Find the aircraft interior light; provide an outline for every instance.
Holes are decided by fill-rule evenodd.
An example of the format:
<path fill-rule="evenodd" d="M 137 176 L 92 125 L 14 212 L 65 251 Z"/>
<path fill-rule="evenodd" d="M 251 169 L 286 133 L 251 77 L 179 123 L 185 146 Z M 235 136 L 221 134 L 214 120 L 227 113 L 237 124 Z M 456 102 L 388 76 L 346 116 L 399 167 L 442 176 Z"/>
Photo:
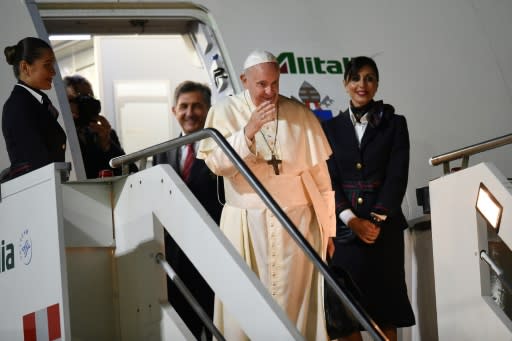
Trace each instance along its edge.
<path fill-rule="evenodd" d="M 89 40 L 91 39 L 91 35 L 87 34 L 82 34 L 78 35 L 50 35 L 49 38 L 50 41 L 56 41 L 69 40 L 73 41 L 82 40 Z"/>

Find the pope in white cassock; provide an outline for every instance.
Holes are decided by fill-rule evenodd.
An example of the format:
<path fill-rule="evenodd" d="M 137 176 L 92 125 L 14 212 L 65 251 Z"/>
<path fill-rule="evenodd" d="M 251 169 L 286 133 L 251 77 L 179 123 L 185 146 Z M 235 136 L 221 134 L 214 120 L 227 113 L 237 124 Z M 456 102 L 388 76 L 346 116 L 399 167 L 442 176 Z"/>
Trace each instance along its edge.
<path fill-rule="evenodd" d="M 334 197 L 326 162 L 332 152 L 317 119 L 308 108 L 298 102 L 279 95 L 279 68 L 276 58 L 267 51 L 255 51 L 249 55 L 244 64 L 244 72 L 240 77 L 246 91 L 224 99 L 211 108 L 207 117 L 205 128 L 212 127 L 220 131 L 299 230 L 321 257 L 325 258 L 328 238 L 335 235 L 335 220 Z M 200 144 L 198 157 L 203 158 L 210 169 L 216 174 L 224 177 L 226 203 L 222 213 L 220 228 L 307 340 L 327 340 L 323 303 L 323 278 L 314 268 L 311 262 L 229 160 L 210 138 Z M 215 323 L 228 340 L 243 340 L 247 338 L 236 321 L 223 307 L 221 301 L 215 300 Z"/>

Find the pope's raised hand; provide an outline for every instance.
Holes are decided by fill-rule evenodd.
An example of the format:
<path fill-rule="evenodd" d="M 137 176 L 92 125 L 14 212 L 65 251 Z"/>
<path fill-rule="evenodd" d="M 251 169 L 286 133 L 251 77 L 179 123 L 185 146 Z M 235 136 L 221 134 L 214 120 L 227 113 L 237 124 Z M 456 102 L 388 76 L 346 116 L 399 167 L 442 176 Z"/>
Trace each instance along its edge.
<path fill-rule="evenodd" d="M 251 114 L 251 116 L 247 124 L 244 129 L 245 135 L 249 140 L 253 140 L 254 137 L 264 124 L 275 120 L 277 111 L 274 103 L 267 101 L 265 101 L 258 106 Z"/>

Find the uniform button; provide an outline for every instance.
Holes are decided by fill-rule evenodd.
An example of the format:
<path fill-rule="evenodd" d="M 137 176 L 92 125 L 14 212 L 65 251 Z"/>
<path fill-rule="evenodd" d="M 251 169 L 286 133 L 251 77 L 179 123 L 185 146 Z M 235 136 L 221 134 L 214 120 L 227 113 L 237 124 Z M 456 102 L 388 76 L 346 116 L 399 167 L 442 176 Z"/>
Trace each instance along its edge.
<path fill-rule="evenodd" d="M 362 197 L 358 197 L 357 200 L 357 202 L 359 205 L 363 204 L 364 201 Z"/>
<path fill-rule="evenodd" d="M 62 144 L 62 149 L 65 150 L 66 148 L 66 144 Z"/>
<path fill-rule="evenodd" d="M 362 170 L 362 164 L 358 162 L 357 164 L 356 162 L 356 169 L 360 170 L 361 168 Z"/>

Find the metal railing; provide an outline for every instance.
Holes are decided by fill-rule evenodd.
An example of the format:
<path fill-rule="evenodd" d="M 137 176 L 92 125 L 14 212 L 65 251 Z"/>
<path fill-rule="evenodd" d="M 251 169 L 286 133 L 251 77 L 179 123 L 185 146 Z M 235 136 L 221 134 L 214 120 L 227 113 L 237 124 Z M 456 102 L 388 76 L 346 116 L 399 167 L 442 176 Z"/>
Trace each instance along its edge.
<path fill-rule="evenodd" d="M 170 279 L 171 279 L 190 305 L 191 307 L 201 320 L 205 326 L 212 334 L 216 340 L 221 341 L 226 341 L 224 337 L 221 333 L 216 327 L 213 323 L 208 315 L 183 282 L 179 277 L 171 266 L 166 260 L 164 255 L 162 253 L 158 253 L 155 257 L 156 262 L 160 265 Z"/>
<path fill-rule="evenodd" d="M 512 294 L 512 285 L 509 281 L 505 276 L 505 272 L 500 266 L 496 264 L 492 258 L 490 257 L 486 251 L 482 250 L 480 253 L 480 257 L 484 262 L 488 264 L 489 268 L 493 271 L 498 278 L 506 289 L 507 289 L 510 294 Z"/>
<path fill-rule="evenodd" d="M 512 143 L 512 134 L 502 136 L 459 149 L 446 153 L 436 156 L 430 158 L 429 162 L 432 166 L 436 166 L 443 163 L 443 168 L 444 174 L 450 173 L 450 162 L 462 158 L 461 168 L 463 169 L 468 167 L 469 161 L 470 156 L 478 153 L 486 151 L 506 145 Z"/>
<path fill-rule="evenodd" d="M 386 337 L 379 327 L 349 291 L 345 292 L 338 284 L 334 278 L 333 274 L 326 264 L 303 236 L 289 218 L 271 196 L 237 153 L 221 134 L 216 129 L 208 128 L 165 142 L 147 148 L 136 152 L 111 159 L 110 164 L 113 168 L 123 167 L 123 173 L 127 173 L 128 165 L 131 163 L 141 159 L 145 160 L 149 157 L 159 153 L 207 138 L 212 138 L 223 151 L 237 169 L 244 177 L 258 195 L 275 216 L 306 255 L 310 259 L 314 266 L 324 277 L 325 281 L 329 285 L 366 331 L 376 340 L 386 341 Z"/>

